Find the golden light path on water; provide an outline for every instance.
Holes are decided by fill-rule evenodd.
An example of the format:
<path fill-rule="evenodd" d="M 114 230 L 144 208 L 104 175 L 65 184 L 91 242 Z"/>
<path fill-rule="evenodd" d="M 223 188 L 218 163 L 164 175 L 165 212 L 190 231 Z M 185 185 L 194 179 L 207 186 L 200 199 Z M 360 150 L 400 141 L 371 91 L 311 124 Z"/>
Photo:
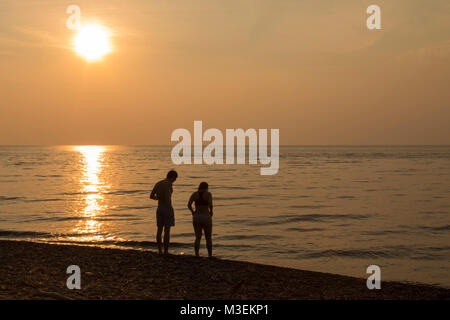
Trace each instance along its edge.
<path fill-rule="evenodd" d="M 102 146 L 77 146 L 73 148 L 82 154 L 84 167 L 80 181 L 82 188 L 81 193 L 85 195 L 84 200 L 85 204 L 82 210 L 82 218 L 79 224 L 74 227 L 73 231 L 77 234 L 86 235 L 76 239 L 83 241 L 103 240 L 105 239 L 101 234 L 102 224 L 97 218 L 108 208 L 104 202 L 103 191 L 108 187 L 100 181 L 99 176 L 104 165 L 103 160 L 103 155 L 106 150 L 106 148 Z"/>

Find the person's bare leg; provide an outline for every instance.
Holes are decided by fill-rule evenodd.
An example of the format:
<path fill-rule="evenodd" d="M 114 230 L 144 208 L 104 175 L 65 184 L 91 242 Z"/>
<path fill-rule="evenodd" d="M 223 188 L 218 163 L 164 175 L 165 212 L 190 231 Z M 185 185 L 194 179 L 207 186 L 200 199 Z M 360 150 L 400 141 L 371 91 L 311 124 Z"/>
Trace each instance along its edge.
<path fill-rule="evenodd" d="M 162 254 L 162 243 L 161 238 L 163 229 L 164 228 L 159 226 L 158 225 L 156 238 L 158 249 L 159 254 Z"/>
<path fill-rule="evenodd" d="M 199 252 L 200 244 L 202 236 L 202 228 L 198 224 L 194 223 L 195 239 L 194 248 L 196 257 L 199 257 Z"/>
<path fill-rule="evenodd" d="M 166 254 L 168 253 L 170 238 L 170 226 L 166 226 L 165 228 L 164 226 L 164 253 Z"/>
<path fill-rule="evenodd" d="M 211 257 L 212 257 L 212 225 L 208 224 L 210 225 L 205 226 L 205 235 L 207 248 L 208 252 L 208 256 Z"/>

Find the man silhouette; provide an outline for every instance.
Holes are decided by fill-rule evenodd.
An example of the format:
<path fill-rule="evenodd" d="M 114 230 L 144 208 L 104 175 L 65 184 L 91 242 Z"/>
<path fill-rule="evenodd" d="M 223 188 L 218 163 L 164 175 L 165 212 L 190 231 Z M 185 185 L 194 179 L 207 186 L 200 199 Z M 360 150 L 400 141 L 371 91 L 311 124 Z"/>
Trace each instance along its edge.
<path fill-rule="evenodd" d="M 157 200 L 158 202 L 158 207 L 156 212 L 157 228 L 157 234 L 156 239 L 158 247 L 158 252 L 162 255 L 162 249 L 161 236 L 164 228 L 164 254 L 167 254 L 168 252 L 170 237 L 170 228 L 175 225 L 174 210 L 172 206 L 171 197 L 173 192 L 173 188 L 172 186 L 178 176 L 177 171 L 172 170 L 167 173 L 167 178 L 156 183 L 150 195 L 150 199 Z"/>

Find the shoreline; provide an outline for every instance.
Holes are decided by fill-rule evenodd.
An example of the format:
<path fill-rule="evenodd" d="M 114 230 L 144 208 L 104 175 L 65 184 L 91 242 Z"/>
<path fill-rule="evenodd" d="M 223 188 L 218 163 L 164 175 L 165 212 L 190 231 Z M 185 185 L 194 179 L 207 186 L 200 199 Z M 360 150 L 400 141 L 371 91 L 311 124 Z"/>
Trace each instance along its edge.
<path fill-rule="evenodd" d="M 316 300 L 329 299 L 361 299 L 365 300 L 380 299 L 411 299 L 415 300 L 428 299 L 450 299 L 450 289 L 423 284 L 416 284 L 381 280 L 381 290 L 368 290 L 366 284 L 366 279 L 340 275 L 231 260 L 200 258 L 188 255 L 160 255 L 151 251 L 128 249 L 105 248 L 93 246 L 57 244 L 12 240 L 0 240 L 0 299 L 152 299 L 202 300 L 255 299 L 263 300 L 312 299 Z M 71 275 L 66 272 L 68 265 L 78 265 L 81 270 L 81 289 L 69 290 L 66 286 L 67 278 Z"/>

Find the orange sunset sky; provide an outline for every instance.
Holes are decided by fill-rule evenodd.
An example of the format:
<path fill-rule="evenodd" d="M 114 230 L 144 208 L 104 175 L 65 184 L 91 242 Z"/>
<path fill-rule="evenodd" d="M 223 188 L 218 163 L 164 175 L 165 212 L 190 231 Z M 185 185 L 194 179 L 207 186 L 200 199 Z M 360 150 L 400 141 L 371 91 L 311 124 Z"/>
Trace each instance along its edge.
<path fill-rule="evenodd" d="M 204 128 L 280 128 L 280 144 L 450 144 L 450 0 L 347 1 L 285 0 L 98 0 L 0 0 L 0 144 L 148 144 L 169 145 L 171 132 L 178 127 L 193 130 L 193 120 L 202 120 Z M 81 23 L 94 21 L 110 30 L 112 51 L 98 61 L 89 62 L 73 50 L 73 38 L 77 32 L 66 27 L 67 7 L 76 3 L 81 9 Z M 373 3 L 382 8 L 382 30 L 368 30 L 366 8 Z"/>

